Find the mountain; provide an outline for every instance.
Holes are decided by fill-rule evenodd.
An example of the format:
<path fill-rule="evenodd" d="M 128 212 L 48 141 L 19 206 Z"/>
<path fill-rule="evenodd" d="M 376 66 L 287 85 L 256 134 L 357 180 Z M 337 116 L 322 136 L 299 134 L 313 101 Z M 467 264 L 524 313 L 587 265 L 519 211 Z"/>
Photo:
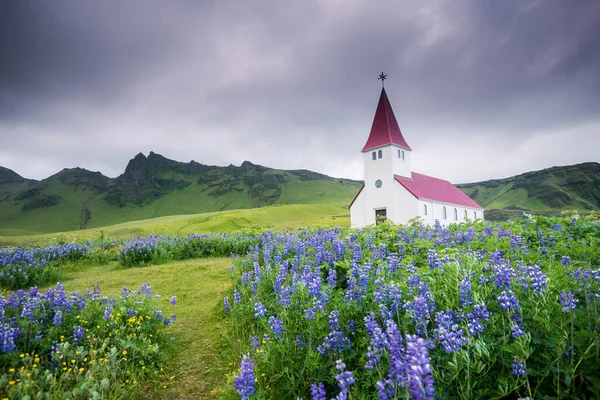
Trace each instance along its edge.
<path fill-rule="evenodd" d="M 65 169 L 41 181 L 26 179 L 9 169 L 0 167 L 0 235 L 18 235 L 53 232 L 98 227 L 124 222 L 172 215 L 191 214 L 234 209 L 245 209 L 277 204 L 349 204 L 363 182 L 344 179 L 338 179 L 306 170 L 276 170 L 245 161 L 239 166 L 230 165 L 226 167 L 204 165 L 193 161 L 185 163 L 168 159 L 151 151 L 148 156 L 140 153 L 130 160 L 123 174 L 116 178 L 108 178 L 100 173 L 79 168 Z M 583 213 L 600 209 L 600 164 L 591 162 L 576 165 L 557 167 L 526 173 L 508 178 L 456 185 L 486 209 L 485 219 L 505 219 L 519 216 L 524 212 L 548 214 L 557 214 L 564 210 L 577 210 Z"/>
<path fill-rule="evenodd" d="M 564 210 L 577 210 L 583 213 L 600 209 L 600 164 L 595 162 L 590 162 L 575 165 L 554 167 L 538 171 L 530 172 L 507 178 L 455 185 L 486 209 L 485 215 L 486 219 L 501 220 L 520 215 L 524 212 L 543 214 L 558 214 Z"/>
<path fill-rule="evenodd" d="M 193 161 L 185 163 L 168 159 L 151 151 L 147 157 L 142 152 L 130 160 L 123 174 L 116 178 L 108 178 L 100 173 L 79 168 L 65 169 L 41 181 L 29 180 L 8 169 L 0 167 L 0 235 L 14 235 L 52 232 L 104 226 L 128 221 L 180 214 L 192 214 L 233 209 L 244 209 L 276 204 L 315 204 L 324 203 L 349 204 L 362 182 L 345 179 L 338 179 L 305 170 L 279 170 L 256 165 L 246 161 L 239 166 L 230 165 L 226 167 L 204 165 Z"/>

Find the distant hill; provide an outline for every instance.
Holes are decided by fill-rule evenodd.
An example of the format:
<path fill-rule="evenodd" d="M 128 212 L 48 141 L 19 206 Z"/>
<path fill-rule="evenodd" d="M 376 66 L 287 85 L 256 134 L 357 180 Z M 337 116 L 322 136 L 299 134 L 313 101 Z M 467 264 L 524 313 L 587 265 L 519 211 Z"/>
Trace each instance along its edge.
<path fill-rule="evenodd" d="M 246 161 L 239 167 L 231 165 L 226 167 L 204 165 L 193 161 L 186 163 L 171 160 L 151 151 L 147 157 L 141 153 L 130 160 L 123 174 L 116 178 L 109 178 L 99 173 L 79 168 L 65 169 L 41 181 L 29 180 L 6 168 L 0 167 L 0 235 L 18 235 L 53 232 L 104 226 L 124 222 L 163 216 L 260 207 L 275 204 L 349 204 L 362 182 L 345 179 L 338 179 L 305 170 L 279 170 L 256 165 Z"/>
<path fill-rule="evenodd" d="M 558 214 L 564 210 L 577 210 L 583 213 L 587 213 L 592 210 L 600 210 L 600 163 L 589 162 L 575 165 L 555 167 L 533 172 L 529 172 L 509 178 L 457 185 L 462 190 L 486 209 L 485 215 L 486 219 L 502 220 L 520 215 L 524 212 L 547 214 Z"/>
<path fill-rule="evenodd" d="M 193 161 L 186 163 L 171 160 L 153 152 L 146 157 L 142 152 L 130 160 L 123 174 L 116 178 L 108 178 L 100 173 L 79 168 L 65 169 L 41 181 L 26 179 L 10 169 L 0 167 L 0 236 L 37 234 L 100 227 L 125 222 L 165 216 L 202 213 L 235 209 L 247 209 L 276 204 L 349 204 L 363 182 L 345 179 L 338 179 L 306 170 L 279 170 L 256 165 L 246 161 L 239 166 L 230 165 L 226 167 L 204 165 Z M 576 165 L 550 168 L 503 179 L 456 185 L 486 209 L 485 219 L 501 220 L 519 216 L 524 212 L 547 214 L 558 214 L 563 210 L 577 210 L 583 213 L 600 209 L 600 164 L 591 162 Z"/>

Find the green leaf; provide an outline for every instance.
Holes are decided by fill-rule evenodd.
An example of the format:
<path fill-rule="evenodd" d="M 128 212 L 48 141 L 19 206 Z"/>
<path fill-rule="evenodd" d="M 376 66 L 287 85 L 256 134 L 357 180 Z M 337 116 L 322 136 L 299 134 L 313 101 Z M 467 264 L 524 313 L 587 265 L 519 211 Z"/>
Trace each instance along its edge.
<path fill-rule="evenodd" d="M 572 381 L 571 375 L 570 374 L 566 374 L 565 377 L 565 381 L 566 385 L 570 385 Z"/>

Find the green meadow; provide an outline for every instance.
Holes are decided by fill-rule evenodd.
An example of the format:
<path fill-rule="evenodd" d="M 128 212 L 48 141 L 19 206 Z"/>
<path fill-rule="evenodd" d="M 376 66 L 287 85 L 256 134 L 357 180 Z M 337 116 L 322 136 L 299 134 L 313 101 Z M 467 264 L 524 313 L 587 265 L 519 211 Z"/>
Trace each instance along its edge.
<path fill-rule="evenodd" d="M 0 246 L 24 246 L 43 245 L 61 241 L 69 242 L 81 239 L 94 240 L 101 236 L 108 236 L 121 239 L 131 238 L 139 236 L 160 235 L 186 236 L 191 233 L 206 233 L 274 230 L 278 231 L 311 227 L 350 226 L 349 210 L 346 205 L 334 204 L 296 204 L 294 205 L 276 205 L 253 209 L 230 210 L 197 214 L 168 216 L 122 223 L 104 227 L 37 235 L 17 235 L 18 231 L 0 229 Z"/>

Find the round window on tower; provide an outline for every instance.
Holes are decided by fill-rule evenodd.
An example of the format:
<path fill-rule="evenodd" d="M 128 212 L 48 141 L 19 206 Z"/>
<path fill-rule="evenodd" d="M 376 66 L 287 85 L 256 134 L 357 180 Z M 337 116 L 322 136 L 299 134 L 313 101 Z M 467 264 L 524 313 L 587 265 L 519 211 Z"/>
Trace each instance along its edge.
<path fill-rule="evenodd" d="M 378 179 L 379 180 L 376 180 L 375 184 L 376 188 L 380 188 L 382 185 L 382 181 Z"/>

